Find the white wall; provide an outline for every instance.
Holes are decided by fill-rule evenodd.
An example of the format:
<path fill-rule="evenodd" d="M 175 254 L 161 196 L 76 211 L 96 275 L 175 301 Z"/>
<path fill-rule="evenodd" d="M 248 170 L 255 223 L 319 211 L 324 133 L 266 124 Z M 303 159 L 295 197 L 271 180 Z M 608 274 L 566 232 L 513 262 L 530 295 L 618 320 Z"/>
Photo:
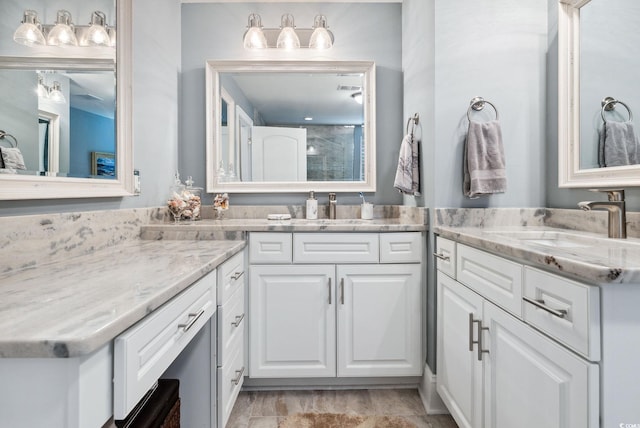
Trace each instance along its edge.
<path fill-rule="evenodd" d="M 368 198 L 374 203 L 397 204 L 403 200 L 393 186 L 396 163 L 404 125 L 402 113 L 401 34 L 401 4 L 328 3 L 208 3 L 204 4 L 182 4 L 182 60 L 180 170 L 184 176 L 191 175 L 201 187 L 205 181 L 205 61 L 209 59 L 317 59 L 340 60 L 372 60 L 376 62 L 377 86 L 377 193 Z M 321 54 L 308 50 L 300 50 L 290 54 L 278 51 L 258 52 L 248 51 L 243 48 L 242 39 L 247 23 L 247 16 L 253 12 L 260 14 L 264 27 L 278 27 L 282 13 L 292 13 L 298 27 L 311 27 L 315 14 L 323 14 L 327 16 L 329 26 L 336 39 L 332 49 Z M 230 203 L 239 205 L 272 204 L 303 204 L 307 195 L 297 194 L 260 195 L 256 194 L 232 194 Z M 359 203 L 357 195 L 339 194 L 339 204 Z M 318 196 L 320 204 L 326 203 L 327 194 Z"/>

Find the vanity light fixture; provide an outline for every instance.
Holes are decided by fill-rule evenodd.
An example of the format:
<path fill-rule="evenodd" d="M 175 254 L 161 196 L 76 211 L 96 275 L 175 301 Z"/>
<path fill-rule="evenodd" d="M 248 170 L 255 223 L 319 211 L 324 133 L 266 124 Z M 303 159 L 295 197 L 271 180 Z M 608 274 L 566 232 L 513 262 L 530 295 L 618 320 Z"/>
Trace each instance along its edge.
<path fill-rule="evenodd" d="M 78 41 L 74 31 L 71 15 L 67 10 L 59 10 L 57 13 L 57 17 L 55 25 L 49 32 L 47 38 L 47 45 L 54 46 L 78 46 Z"/>
<path fill-rule="evenodd" d="M 363 96 L 361 91 L 359 91 L 352 94 L 351 95 L 352 99 L 357 103 L 359 104 L 363 104 Z"/>
<path fill-rule="evenodd" d="M 37 12 L 33 10 L 25 10 L 21 24 L 16 30 L 13 36 L 15 42 L 29 46 L 46 45 L 46 41 L 43 33 L 41 24 L 38 19 Z"/>
<path fill-rule="evenodd" d="M 44 83 L 44 79 L 42 75 L 38 73 L 38 82 L 37 89 L 36 91 L 39 98 L 45 98 L 45 99 L 49 97 L 49 89 Z"/>
<path fill-rule="evenodd" d="M 25 10 L 22 22 L 15 32 L 13 38 L 15 42 L 31 47 L 38 46 L 81 46 L 85 47 L 106 46 L 116 47 L 116 29 L 107 25 L 105 13 L 98 11 L 94 11 L 91 16 L 89 25 L 73 25 L 70 11 L 62 9 L 57 12 L 56 23 L 42 25 L 35 10 Z"/>
<path fill-rule="evenodd" d="M 263 28 L 259 14 L 251 13 L 248 18 L 248 23 L 247 30 L 243 37 L 243 44 L 246 49 L 257 49 L 276 48 L 286 50 L 290 50 L 300 48 L 308 48 L 318 50 L 332 48 L 334 41 L 334 36 L 328 29 L 327 20 L 324 15 L 317 15 L 314 19 L 314 24 L 312 28 L 297 28 L 294 23 L 294 16 L 288 13 L 281 16 L 281 28 Z"/>

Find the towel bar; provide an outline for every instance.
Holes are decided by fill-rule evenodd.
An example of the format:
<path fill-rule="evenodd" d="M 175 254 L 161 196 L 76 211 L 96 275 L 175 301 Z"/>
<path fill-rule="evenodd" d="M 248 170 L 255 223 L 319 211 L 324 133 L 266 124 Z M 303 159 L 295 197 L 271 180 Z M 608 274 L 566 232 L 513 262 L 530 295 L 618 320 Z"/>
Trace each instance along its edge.
<path fill-rule="evenodd" d="M 627 110 L 629 115 L 629 122 L 633 121 L 632 120 L 632 113 L 629 107 L 623 101 L 617 100 L 612 97 L 607 97 L 602 100 L 601 105 L 602 105 L 601 114 L 604 123 L 608 122 L 605 118 L 605 111 L 611 111 L 615 109 L 615 105 L 619 103 L 624 106 Z"/>
<path fill-rule="evenodd" d="M 494 110 L 496 114 L 496 120 L 499 120 L 499 114 L 497 109 L 494 104 L 488 101 L 481 97 L 478 96 L 471 99 L 469 107 L 467 111 L 467 117 L 470 122 L 471 120 L 470 114 L 472 109 L 475 111 L 480 111 L 484 109 L 485 104 L 489 104 Z"/>

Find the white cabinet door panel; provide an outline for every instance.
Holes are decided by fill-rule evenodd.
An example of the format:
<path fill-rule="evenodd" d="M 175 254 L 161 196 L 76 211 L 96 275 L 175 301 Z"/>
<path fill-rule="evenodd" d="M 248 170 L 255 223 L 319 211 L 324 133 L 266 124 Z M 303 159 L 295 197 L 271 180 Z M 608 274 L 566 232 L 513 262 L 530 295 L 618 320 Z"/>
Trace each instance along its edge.
<path fill-rule="evenodd" d="M 334 266 L 311 265 L 285 266 L 271 266 L 260 265 L 251 267 L 250 294 L 250 377 L 318 377 L 335 376 L 335 293 Z"/>
<path fill-rule="evenodd" d="M 473 320 L 481 320 L 483 298 L 466 287 L 456 282 L 442 272 L 438 272 L 437 307 L 437 391 L 454 418 L 460 428 L 482 427 L 483 384 L 482 379 L 483 372 L 482 363 L 477 357 L 477 344 L 469 344 L 470 337 L 477 341 L 477 323 L 470 323 L 469 315 L 473 315 Z"/>
<path fill-rule="evenodd" d="M 420 290 L 421 278 L 420 265 L 337 265 L 337 277 L 340 282 L 338 292 L 338 376 L 418 376 L 422 374 L 421 353 L 421 315 Z"/>
<path fill-rule="evenodd" d="M 485 428 L 597 428 L 600 424 L 597 416 L 599 380 L 598 366 L 587 362 L 488 302 L 484 302 L 484 326 L 490 328 L 485 334 L 485 348 L 490 352 L 483 356 L 485 363 Z"/>

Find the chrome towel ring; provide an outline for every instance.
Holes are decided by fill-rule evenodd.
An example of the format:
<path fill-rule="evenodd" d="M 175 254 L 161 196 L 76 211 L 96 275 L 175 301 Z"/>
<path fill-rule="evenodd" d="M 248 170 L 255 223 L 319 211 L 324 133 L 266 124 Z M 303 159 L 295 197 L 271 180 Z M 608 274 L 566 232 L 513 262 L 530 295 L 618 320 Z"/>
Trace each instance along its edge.
<path fill-rule="evenodd" d="M 497 109 L 495 105 L 481 97 L 478 96 L 471 99 L 469 107 L 467 111 L 467 117 L 470 122 L 471 120 L 471 110 L 478 111 L 484 110 L 485 104 L 489 104 L 494 110 L 496 114 L 496 120 L 499 120 L 499 114 Z"/>
<path fill-rule="evenodd" d="M 629 116 L 629 122 L 633 121 L 632 120 L 632 113 L 629 107 L 623 101 L 617 100 L 612 97 L 607 97 L 602 100 L 601 105 L 602 105 L 601 114 L 604 123 L 608 122 L 605 118 L 605 111 L 611 111 L 615 109 L 616 104 L 620 104 L 625 107 L 628 112 Z"/>
<path fill-rule="evenodd" d="M 413 135 L 414 134 L 415 126 L 419 124 L 419 116 L 416 112 L 413 116 L 408 119 L 406 126 L 406 130 L 405 135 L 409 134 L 409 128 L 411 125 L 411 135 Z"/>
<path fill-rule="evenodd" d="M 7 139 L 8 143 L 12 146 L 10 147 L 16 147 L 18 146 L 18 142 L 16 138 L 12 135 L 2 130 L 0 130 L 0 140 Z M 13 141 L 9 141 L 8 139 L 9 138 Z"/>

